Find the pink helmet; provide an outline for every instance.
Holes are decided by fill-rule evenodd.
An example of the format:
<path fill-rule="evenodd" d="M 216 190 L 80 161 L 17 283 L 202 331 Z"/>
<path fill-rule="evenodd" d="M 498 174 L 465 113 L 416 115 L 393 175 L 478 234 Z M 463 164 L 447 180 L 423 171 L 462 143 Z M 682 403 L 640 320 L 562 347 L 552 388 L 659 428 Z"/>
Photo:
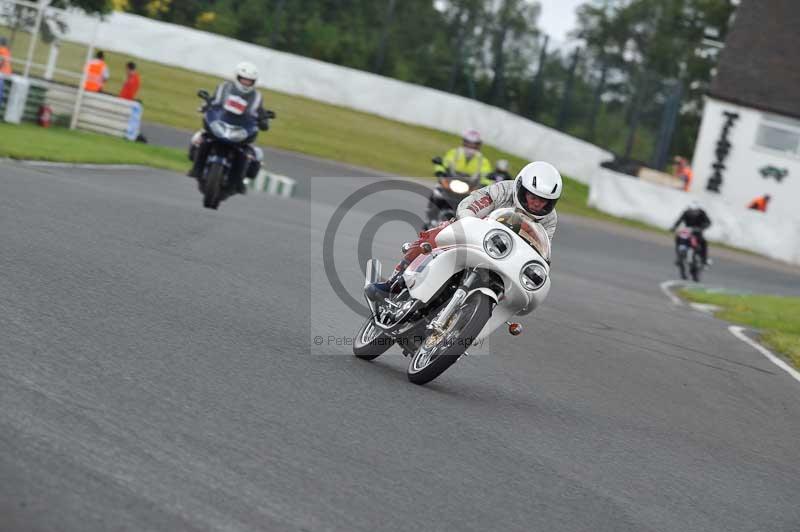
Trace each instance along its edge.
<path fill-rule="evenodd" d="M 464 147 L 476 150 L 480 150 L 482 143 L 482 139 L 480 134 L 477 130 L 469 129 L 462 134 L 462 142 Z"/>

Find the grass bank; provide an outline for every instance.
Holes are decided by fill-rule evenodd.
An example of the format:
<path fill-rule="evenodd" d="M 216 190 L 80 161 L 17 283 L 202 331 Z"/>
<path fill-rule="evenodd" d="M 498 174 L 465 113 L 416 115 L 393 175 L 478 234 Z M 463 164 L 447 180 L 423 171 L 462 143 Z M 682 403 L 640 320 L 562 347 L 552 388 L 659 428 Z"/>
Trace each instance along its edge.
<path fill-rule="evenodd" d="M 0 157 L 34 160 L 75 163 L 116 164 L 136 164 L 183 172 L 188 168 L 186 153 L 182 150 L 131 142 L 123 139 L 90 133 L 57 128 L 43 128 L 29 124 L 15 125 L 0 123 Z"/>
<path fill-rule="evenodd" d="M 743 295 L 716 293 L 695 289 L 685 289 L 680 291 L 681 296 L 693 302 L 711 304 L 722 308 L 715 315 L 727 321 L 752 327 L 760 330 L 760 341 L 771 349 L 785 358 L 795 367 L 800 369 L 800 298 L 763 295 Z"/>

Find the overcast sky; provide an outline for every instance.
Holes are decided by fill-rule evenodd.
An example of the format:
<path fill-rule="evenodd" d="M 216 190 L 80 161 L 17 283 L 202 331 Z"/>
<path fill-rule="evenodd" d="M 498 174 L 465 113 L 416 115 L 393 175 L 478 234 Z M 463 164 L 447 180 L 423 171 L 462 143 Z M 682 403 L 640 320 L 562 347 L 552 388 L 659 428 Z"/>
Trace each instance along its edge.
<path fill-rule="evenodd" d="M 588 0 L 538 0 L 541 6 L 541 14 L 539 20 L 539 28 L 549 35 L 554 45 L 562 45 L 566 40 L 566 33 L 575 28 L 576 22 L 575 9 L 580 5 L 584 4 Z"/>

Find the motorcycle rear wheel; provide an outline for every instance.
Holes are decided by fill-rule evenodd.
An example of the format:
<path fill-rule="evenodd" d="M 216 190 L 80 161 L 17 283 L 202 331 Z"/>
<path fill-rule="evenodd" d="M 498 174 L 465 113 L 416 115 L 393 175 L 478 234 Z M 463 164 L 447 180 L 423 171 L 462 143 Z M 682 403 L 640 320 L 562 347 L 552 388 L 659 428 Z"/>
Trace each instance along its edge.
<path fill-rule="evenodd" d="M 218 209 L 221 199 L 221 191 L 225 168 L 220 162 L 213 162 L 210 167 L 206 177 L 203 189 L 204 196 L 203 203 L 204 207 L 212 209 Z"/>
<path fill-rule="evenodd" d="M 469 297 L 454 314 L 447 326 L 445 333 L 436 337 L 432 334 L 425 340 L 413 356 L 407 370 L 407 376 L 410 382 L 420 385 L 424 385 L 438 377 L 460 358 L 469 347 L 488 321 L 491 316 L 494 301 L 484 293 L 476 292 Z"/>

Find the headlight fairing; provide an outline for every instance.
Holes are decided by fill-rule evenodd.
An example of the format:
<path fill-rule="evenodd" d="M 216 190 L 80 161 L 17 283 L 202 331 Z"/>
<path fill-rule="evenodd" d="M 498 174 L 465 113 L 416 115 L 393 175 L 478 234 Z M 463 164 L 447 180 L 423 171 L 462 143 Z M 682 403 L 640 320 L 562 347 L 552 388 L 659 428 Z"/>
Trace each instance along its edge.
<path fill-rule="evenodd" d="M 218 137 L 225 138 L 226 134 L 226 127 L 225 123 L 220 120 L 215 120 L 209 124 L 209 128 L 214 135 Z"/>
<path fill-rule="evenodd" d="M 214 120 L 209 126 L 212 132 L 216 137 L 232 141 L 233 142 L 243 142 L 248 136 L 246 129 L 240 127 L 232 126 L 220 120 Z"/>
<path fill-rule="evenodd" d="M 484 241 L 484 249 L 489 256 L 497 260 L 507 257 L 511 253 L 513 246 L 513 240 L 510 234 L 503 230 L 499 229 L 495 229 L 486 234 Z"/>
<path fill-rule="evenodd" d="M 525 264 L 520 273 L 520 281 L 527 290 L 532 291 L 538 290 L 540 288 L 545 284 L 548 275 L 547 270 L 544 265 L 535 261 Z"/>

